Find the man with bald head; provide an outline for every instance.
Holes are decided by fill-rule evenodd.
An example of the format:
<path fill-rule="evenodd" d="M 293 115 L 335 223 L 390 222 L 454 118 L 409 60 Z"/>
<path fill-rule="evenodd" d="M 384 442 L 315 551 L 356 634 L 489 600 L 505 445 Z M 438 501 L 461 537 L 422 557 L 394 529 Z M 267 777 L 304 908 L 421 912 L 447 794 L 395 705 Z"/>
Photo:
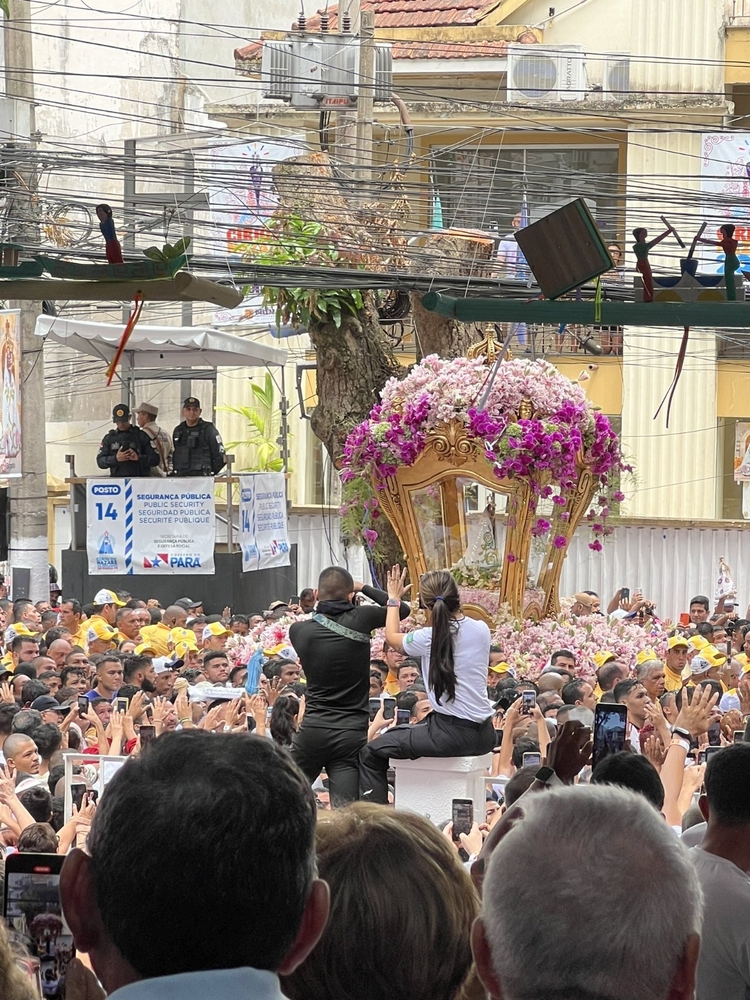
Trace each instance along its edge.
<path fill-rule="evenodd" d="M 15 771 L 16 783 L 30 776 L 35 776 L 39 774 L 41 758 L 35 743 L 31 737 L 21 733 L 12 733 L 5 741 L 3 745 L 3 753 L 7 764 L 12 765 Z"/>
<path fill-rule="evenodd" d="M 157 656 L 169 658 L 170 650 L 168 642 L 169 634 L 173 628 L 184 628 L 187 620 L 187 612 L 183 607 L 176 605 L 171 605 L 163 612 L 161 621 L 155 624 L 141 628 L 141 634 L 145 643 L 152 648 Z"/>
<path fill-rule="evenodd" d="M 546 671 L 539 676 L 537 683 L 537 688 L 540 694 L 549 691 L 555 691 L 560 694 L 566 682 L 566 677 L 553 671 Z"/>
<path fill-rule="evenodd" d="M 55 665 L 55 669 L 61 669 L 65 662 L 66 657 L 72 652 L 73 648 L 71 643 L 65 639 L 59 638 L 49 644 L 46 655 L 54 661 Z"/>

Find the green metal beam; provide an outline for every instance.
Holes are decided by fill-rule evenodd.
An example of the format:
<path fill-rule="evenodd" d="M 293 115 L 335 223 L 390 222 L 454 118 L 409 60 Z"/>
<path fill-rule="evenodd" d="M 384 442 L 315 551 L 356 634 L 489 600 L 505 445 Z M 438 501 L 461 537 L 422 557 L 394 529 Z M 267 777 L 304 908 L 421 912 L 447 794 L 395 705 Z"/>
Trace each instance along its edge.
<path fill-rule="evenodd" d="M 593 301 L 481 298 L 455 298 L 432 292 L 423 296 L 421 301 L 425 309 L 466 322 L 521 322 L 541 325 L 576 324 L 585 325 L 655 327 L 750 328 L 750 302 L 664 302 L 655 303 L 602 301 L 598 315 Z"/>

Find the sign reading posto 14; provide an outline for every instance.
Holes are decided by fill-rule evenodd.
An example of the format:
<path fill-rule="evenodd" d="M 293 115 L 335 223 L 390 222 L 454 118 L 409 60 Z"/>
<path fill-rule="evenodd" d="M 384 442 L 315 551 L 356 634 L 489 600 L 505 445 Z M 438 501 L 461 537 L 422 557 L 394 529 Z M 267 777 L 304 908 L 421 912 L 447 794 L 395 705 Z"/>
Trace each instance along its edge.
<path fill-rule="evenodd" d="M 142 575 L 191 573 L 209 575 L 214 573 L 215 509 L 212 481 L 206 478 L 124 479 L 91 479 L 87 481 L 87 554 L 90 574 Z"/>

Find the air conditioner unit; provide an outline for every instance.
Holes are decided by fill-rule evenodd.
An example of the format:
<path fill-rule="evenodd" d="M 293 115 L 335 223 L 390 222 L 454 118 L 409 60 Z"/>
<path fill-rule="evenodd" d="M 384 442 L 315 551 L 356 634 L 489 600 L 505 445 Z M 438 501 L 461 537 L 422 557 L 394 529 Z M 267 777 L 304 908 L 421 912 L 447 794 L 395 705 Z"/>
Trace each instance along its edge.
<path fill-rule="evenodd" d="M 507 102 L 529 104 L 569 101 L 583 101 L 586 95 L 587 85 L 584 62 L 585 56 L 582 46 L 553 46 L 509 44 L 507 56 Z"/>
<path fill-rule="evenodd" d="M 291 98 L 293 86 L 294 60 L 293 46 L 290 40 L 278 41 L 264 40 L 262 46 L 261 69 L 261 76 L 264 97 L 289 101 Z"/>
<path fill-rule="evenodd" d="M 375 85 L 374 101 L 390 101 L 393 90 L 392 47 L 389 43 L 375 43 Z"/>
<path fill-rule="evenodd" d="M 630 87 L 630 55 L 626 53 L 608 53 L 603 62 L 602 91 L 602 99 L 606 101 L 624 101 L 629 99 L 632 93 Z"/>

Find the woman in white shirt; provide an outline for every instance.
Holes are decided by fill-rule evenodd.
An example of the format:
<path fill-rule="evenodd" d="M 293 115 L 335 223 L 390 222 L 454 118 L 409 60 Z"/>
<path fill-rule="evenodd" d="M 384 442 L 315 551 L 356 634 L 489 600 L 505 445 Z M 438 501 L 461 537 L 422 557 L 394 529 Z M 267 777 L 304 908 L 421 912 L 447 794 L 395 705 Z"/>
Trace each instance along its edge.
<path fill-rule="evenodd" d="M 427 572 L 419 580 L 419 600 L 427 615 L 428 626 L 406 634 L 399 632 L 399 607 L 406 574 L 395 567 L 388 574 L 388 596 L 385 632 L 388 645 L 422 662 L 422 676 L 433 711 L 418 725 L 396 726 L 366 745 L 360 752 L 360 795 L 369 801 L 387 804 L 387 772 L 390 759 L 416 759 L 422 757 L 446 757 L 479 755 L 490 752 L 495 744 L 495 732 L 492 724 L 493 708 L 486 695 L 486 682 L 491 636 L 487 624 L 466 617 L 462 612 L 456 583 L 447 570 Z"/>

